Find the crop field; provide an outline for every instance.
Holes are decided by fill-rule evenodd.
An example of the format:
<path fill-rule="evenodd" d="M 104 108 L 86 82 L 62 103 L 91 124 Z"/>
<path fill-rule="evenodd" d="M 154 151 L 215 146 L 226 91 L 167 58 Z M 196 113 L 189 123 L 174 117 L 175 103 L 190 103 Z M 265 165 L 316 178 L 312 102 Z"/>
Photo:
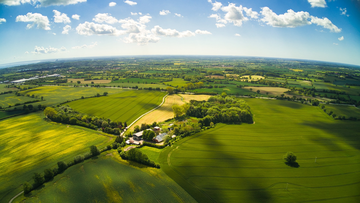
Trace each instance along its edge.
<path fill-rule="evenodd" d="M 140 150 L 140 151 L 144 153 L 148 156 L 150 160 L 154 161 L 155 163 L 159 163 L 159 156 L 161 152 L 164 149 L 160 149 L 152 147 L 145 146 L 138 149 Z"/>
<path fill-rule="evenodd" d="M 194 95 L 182 94 L 180 95 L 186 103 L 190 103 L 191 100 L 204 101 L 206 101 L 212 96 L 208 95 Z"/>
<path fill-rule="evenodd" d="M 36 88 L 23 91 L 19 93 L 39 96 L 39 97 L 43 96 L 45 101 L 40 102 L 40 104 L 43 104 L 48 106 L 53 105 L 64 102 L 73 100 L 74 99 L 78 99 L 82 97 L 82 96 L 87 97 L 94 96 L 98 93 L 102 95 L 104 92 L 108 92 L 109 94 L 113 94 L 122 92 L 127 91 L 122 89 L 102 88 L 80 87 L 75 87 L 53 86 L 43 86 Z"/>
<path fill-rule="evenodd" d="M 324 105 L 326 106 L 326 110 L 327 112 L 334 111 L 332 112 L 338 116 L 345 116 L 346 118 L 353 117 L 360 118 L 360 109 L 353 106 L 343 105 Z M 354 123 L 354 125 L 360 124 L 360 123 Z"/>
<path fill-rule="evenodd" d="M 20 110 L 21 111 L 0 111 L 0 119 L 8 117 L 14 115 L 19 114 L 24 112 Z"/>
<path fill-rule="evenodd" d="M 97 159 L 89 160 L 84 163 L 76 165 L 66 170 L 63 174 L 59 175 L 52 181 L 46 184 L 41 190 L 33 191 L 31 196 L 27 197 L 16 198 L 15 202 L 22 202 L 29 203 L 38 202 L 67 203 L 90 202 L 127 202 L 131 203 L 144 202 L 195 202 L 195 200 L 161 170 L 152 168 L 145 167 L 135 163 L 128 164 L 122 160 L 116 152 L 112 154 L 104 155 Z M 143 168 L 135 167 L 138 166 Z"/>
<path fill-rule="evenodd" d="M 159 157 L 161 168 L 199 202 L 323 202 L 340 203 L 345 202 L 355 203 L 360 202 L 360 150 L 360 139 L 358 135 L 360 127 L 356 122 L 333 120 L 319 108 L 288 101 L 275 100 L 245 99 L 251 108 L 255 119 L 255 124 L 230 125 L 218 124 L 214 128 L 183 139 L 169 148 L 164 148 Z M 283 162 L 283 155 L 290 150 L 297 155 L 298 166 L 290 167 Z"/>
<path fill-rule="evenodd" d="M 83 79 L 69 79 L 71 78 L 67 79 L 68 83 L 70 83 L 77 84 L 77 80 L 78 81 L 82 82 L 79 84 L 91 84 L 93 82 L 95 84 L 104 84 L 109 83 L 112 81 L 110 80 L 86 80 L 86 81 Z"/>
<path fill-rule="evenodd" d="M 158 83 L 161 81 L 157 79 L 143 78 L 123 78 L 123 79 L 112 81 L 112 83 L 128 83 L 141 84 L 145 84 Z"/>
<path fill-rule="evenodd" d="M 139 126 L 144 123 L 148 124 L 152 124 L 154 122 L 162 122 L 168 119 L 170 119 L 174 117 L 172 106 L 176 104 L 179 105 L 185 104 L 184 103 L 179 95 L 168 95 L 165 100 L 164 104 L 159 108 L 152 112 L 146 115 L 140 119 L 132 126 L 131 126 L 130 130 L 133 130 L 136 125 L 140 125 Z"/>
<path fill-rule="evenodd" d="M 263 94 L 269 93 L 271 95 L 280 96 L 280 95 L 285 93 L 286 92 L 290 90 L 286 88 L 276 87 L 242 87 L 245 89 L 251 90 L 249 89 L 251 88 L 253 92 L 257 92 L 255 91 L 260 90 L 260 93 Z"/>
<path fill-rule="evenodd" d="M 170 85 L 174 87 L 181 87 L 187 84 L 188 82 L 184 80 L 181 78 L 173 78 L 173 80 L 169 82 L 165 82 L 166 85 Z"/>
<path fill-rule="evenodd" d="M 34 172 L 43 172 L 44 169 L 55 167 L 58 161 L 68 161 L 72 160 L 74 156 L 88 152 L 91 145 L 95 145 L 103 147 L 110 143 L 114 136 L 112 136 L 77 126 L 70 126 L 47 122 L 43 120 L 43 113 L 35 113 L 7 119 L 0 122 L 0 136 L 1 140 L 0 147 L 0 178 L 1 182 L 0 187 L 0 202 L 8 202 L 14 196 L 22 190 L 21 185 L 26 181 L 31 181 Z"/>
<path fill-rule="evenodd" d="M 136 90 L 132 91 L 126 91 L 122 93 L 108 96 L 92 98 L 74 101 L 66 104 L 74 109 L 80 112 L 100 117 L 108 118 L 114 121 L 128 122 L 126 123 L 129 124 L 135 120 L 136 118 L 161 104 L 163 98 L 166 94 L 165 92 L 155 91 Z"/>
<path fill-rule="evenodd" d="M 245 95 L 251 95 L 255 94 L 255 93 L 249 90 L 244 89 L 236 87 L 235 85 L 227 84 L 218 84 L 216 85 L 224 86 L 226 87 L 220 88 L 207 88 L 191 90 L 191 92 L 198 93 L 214 93 L 221 94 L 222 92 L 226 92 L 227 94 L 231 94 L 236 95 L 234 94 Z"/>
<path fill-rule="evenodd" d="M 147 83 L 126 83 L 128 82 L 121 83 L 123 82 L 119 83 L 113 82 L 115 83 L 106 84 L 106 86 L 111 85 L 117 87 L 131 87 L 146 88 L 150 88 L 150 87 L 154 89 L 156 88 L 165 89 L 169 87 L 163 84 L 158 83 L 154 84 L 149 83 L 145 84 Z"/>
<path fill-rule="evenodd" d="M 14 94 L 2 94 L 4 95 L 0 95 L 0 106 L 4 108 L 9 106 L 9 105 L 13 106 L 18 103 L 24 103 L 24 102 L 37 100 L 37 98 L 33 98 L 24 96 L 17 96 Z M 23 107 L 21 106 L 20 106 L 21 108 Z"/>
<path fill-rule="evenodd" d="M 248 75 L 244 75 L 240 77 L 242 78 L 240 79 L 245 79 L 253 81 L 257 81 L 261 79 L 265 79 L 264 78 L 263 76 L 256 75 L 252 75 L 251 74 L 251 79 L 249 78 L 250 76 Z"/>
<path fill-rule="evenodd" d="M 0 84 L 0 92 L 14 91 L 19 89 L 16 88 L 6 88 L 7 84 Z"/>

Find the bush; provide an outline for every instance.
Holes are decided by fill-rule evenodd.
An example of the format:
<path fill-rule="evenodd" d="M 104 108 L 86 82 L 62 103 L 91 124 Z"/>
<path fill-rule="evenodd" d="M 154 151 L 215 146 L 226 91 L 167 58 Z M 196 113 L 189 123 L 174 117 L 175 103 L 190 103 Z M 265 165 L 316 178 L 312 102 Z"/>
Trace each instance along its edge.
<path fill-rule="evenodd" d="M 75 165 L 76 163 L 80 163 L 80 162 L 84 161 L 84 156 L 80 155 L 77 156 L 76 157 L 75 155 L 74 160 Z"/>
<path fill-rule="evenodd" d="M 92 145 L 91 147 L 90 145 L 90 153 L 93 155 L 91 156 L 96 156 L 100 154 L 100 152 L 98 148 L 96 146 Z"/>
<path fill-rule="evenodd" d="M 27 194 L 31 192 L 33 188 L 32 189 L 32 185 L 27 182 L 26 181 L 23 185 L 24 194 Z"/>
<path fill-rule="evenodd" d="M 297 159 L 296 155 L 292 152 L 288 152 L 284 155 L 284 159 L 286 163 L 295 163 Z"/>
<path fill-rule="evenodd" d="M 115 143 L 112 144 L 112 149 L 116 149 L 119 148 L 120 144 L 115 142 Z"/>
<path fill-rule="evenodd" d="M 115 142 L 120 143 L 124 142 L 123 141 L 123 137 L 119 136 L 117 136 L 115 140 Z"/>
<path fill-rule="evenodd" d="M 62 172 L 66 170 L 67 168 L 67 164 L 63 161 L 61 161 L 57 163 L 58 167 L 58 172 Z"/>
<path fill-rule="evenodd" d="M 44 182 L 45 181 L 43 176 L 39 173 L 34 173 L 33 178 L 35 186 L 39 186 L 43 184 Z"/>
<path fill-rule="evenodd" d="M 50 180 L 54 177 L 54 173 L 53 170 L 49 169 L 45 169 L 44 171 L 44 175 L 45 181 L 49 181 Z"/>

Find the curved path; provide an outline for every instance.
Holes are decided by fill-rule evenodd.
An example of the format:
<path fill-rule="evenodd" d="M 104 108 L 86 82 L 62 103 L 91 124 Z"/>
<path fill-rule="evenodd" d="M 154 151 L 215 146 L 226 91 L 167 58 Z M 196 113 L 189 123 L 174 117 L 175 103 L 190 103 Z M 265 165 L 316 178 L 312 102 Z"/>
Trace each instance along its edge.
<path fill-rule="evenodd" d="M 163 100 L 161 104 L 153 109 L 145 113 L 140 116 L 129 125 L 128 124 L 127 128 L 128 129 L 140 119 L 144 116 L 159 108 L 164 104 L 165 100 L 165 99 L 168 95 L 167 93 L 163 98 Z M 119 135 L 121 136 L 128 130 L 125 130 Z"/>
<path fill-rule="evenodd" d="M 9 202 L 9 203 L 13 203 L 11 202 L 23 193 L 25 192 L 23 191 L 21 192 L 12 198 Z"/>

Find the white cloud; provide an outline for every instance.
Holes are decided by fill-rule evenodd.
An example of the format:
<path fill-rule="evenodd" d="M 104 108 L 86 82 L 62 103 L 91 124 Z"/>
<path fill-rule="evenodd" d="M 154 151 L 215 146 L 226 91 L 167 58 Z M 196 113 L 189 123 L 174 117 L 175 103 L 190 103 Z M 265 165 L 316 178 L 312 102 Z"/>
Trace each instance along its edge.
<path fill-rule="evenodd" d="M 56 6 L 65 5 L 75 4 L 85 2 L 88 0 L 0 0 L 0 4 L 2 4 L 10 6 L 19 6 L 19 5 L 28 3 L 33 5 L 42 6 L 47 6 L 58 5 Z"/>
<path fill-rule="evenodd" d="M 166 15 L 170 14 L 170 11 L 168 10 L 163 10 L 158 13 L 161 15 Z"/>
<path fill-rule="evenodd" d="M 337 39 L 340 41 L 343 41 L 344 39 L 344 37 L 342 35 L 341 37 Z"/>
<path fill-rule="evenodd" d="M 116 4 L 116 2 L 110 2 L 109 5 L 110 7 L 114 7 Z"/>
<path fill-rule="evenodd" d="M 217 23 L 222 24 L 226 24 L 227 22 L 227 20 L 221 18 L 219 14 L 212 14 L 208 17 L 211 18 L 215 18 Z"/>
<path fill-rule="evenodd" d="M 87 22 L 78 25 L 76 29 L 78 34 L 83 35 L 91 36 L 92 35 L 107 35 L 118 36 L 126 33 L 123 31 L 117 30 L 116 28 L 106 24 L 98 24 L 91 22 L 89 22 L 85 21 Z"/>
<path fill-rule="evenodd" d="M 113 17 L 107 13 L 99 13 L 93 18 L 93 22 L 94 21 L 98 23 L 102 23 L 104 22 L 109 24 L 113 24 L 118 22 L 118 20 L 114 17 Z"/>
<path fill-rule="evenodd" d="M 44 16 L 39 13 L 32 13 L 30 12 L 26 14 L 28 15 L 20 15 L 16 17 L 16 22 L 34 22 L 31 24 L 27 24 L 27 28 L 29 29 L 35 26 L 36 24 L 38 29 L 51 30 L 48 18 L 47 16 Z"/>
<path fill-rule="evenodd" d="M 339 45 L 337 43 L 333 43 L 333 45 Z"/>
<path fill-rule="evenodd" d="M 149 43 L 155 43 L 159 41 L 160 39 L 160 38 L 146 32 L 147 33 L 133 33 L 129 34 L 129 36 L 124 38 L 124 42 L 127 43 L 137 43 L 139 45 L 145 45 Z"/>
<path fill-rule="evenodd" d="M 235 26 L 241 26 L 243 22 L 249 20 L 243 14 L 243 8 L 241 4 L 239 7 L 236 7 L 236 5 L 232 3 L 228 3 L 230 4 L 221 8 L 222 11 L 226 12 L 224 19 L 228 21 L 228 22 L 232 22 Z"/>
<path fill-rule="evenodd" d="M 64 47 L 58 48 L 54 48 L 50 46 L 48 47 L 50 48 L 47 48 L 35 46 L 35 48 L 33 52 L 30 53 L 37 54 L 46 54 L 55 53 L 62 52 L 68 50 Z"/>
<path fill-rule="evenodd" d="M 216 24 L 215 24 L 217 28 L 220 28 L 225 27 L 225 24 L 222 24 L 218 23 Z"/>
<path fill-rule="evenodd" d="M 241 35 L 237 33 L 234 35 L 237 37 L 241 37 Z"/>
<path fill-rule="evenodd" d="M 136 4 L 138 3 L 130 0 L 127 0 L 123 2 L 125 3 L 132 6 L 134 5 L 138 5 Z"/>
<path fill-rule="evenodd" d="M 321 7 L 323 8 L 327 6 L 326 3 L 326 1 L 324 0 L 308 0 L 308 1 L 311 5 L 311 7 Z"/>
<path fill-rule="evenodd" d="M 181 14 L 175 13 L 174 14 L 178 17 L 183 17 Z"/>
<path fill-rule="evenodd" d="M 346 15 L 348 17 L 350 16 L 345 13 L 347 13 L 347 9 L 345 8 L 340 8 L 341 14 L 342 15 Z"/>
<path fill-rule="evenodd" d="M 136 13 L 131 12 L 131 15 L 138 15 L 138 13 L 134 12 Z"/>
<path fill-rule="evenodd" d="M 7 22 L 6 21 L 6 19 L 4 18 L 0 18 L 0 24 Z"/>
<path fill-rule="evenodd" d="M 252 11 L 252 8 L 249 8 L 243 7 L 244 12 L 245 10 L 246 15 L 252 18 L 257 19 L 259 15 L 258 12 L 254 11 Z"/>
<path fill-rule="evenodd" d="M 212 3 L 212 0 L 208 0 L 209 3 L 211 3 L 213 7 L 212 8 L 213 11 L 217 11 L 218 10 L 222 7 L 222 3 L 215 1 L 216 2 Z"/>
<path fill-rule="evenodd" d="M 57 23 L 70 23 L 71 21 L 69 17 L 64 13 L 62 13 L 56 10 L 53 10 L 54 14 L 54 22 Z"/>
<path fill-rule="evenodd" d="M 341 27 L 340 29 L 335 25 L 327 18 L 326 17 L 322 18 L 323 19 L 317 17 L 311 16 L 311 23 L 318 25 L 330 30 L 331 32 L 335 32 L 337 33 L 341 32 Z"/>
<path fill-rule="evenodd" d="M 151 28 L 151 32 L 155 34 L 155 35 L 171 37 L 180 37 L 178 38 L 186 37 L 195 36 L 195 33 L 192 32 L 188 30 L 186 31 L 180 32 L 174 29 L 164 29 L 157 25 L 152 30 Z"/>
<path fill-rule="evenodd" d="M 97 42 L 92 43 L 94 44 L 86 45 L 86 44 L 79 46 L 72 47 L 72 49 L 84 49 L 95 48 L 93 47 L 97 46 Z"/>
<path fill-rule="evenodd" d="M 204 30 L 199 30 L 199 29 L 194 32 L 197 34 L 213 34 L 208 31 Z"/>
<path fill-rule="evenodd" d="M 275 27 L 288 27 L 292 28 L 300 26 L 309 25 L 312 23 L 307 20 L 310 18 L 310 14 L 307 12 L 302 11 L 298 12 L 294 12 L 293 10 L 289 9 L 286 13 L 278 15 L 271 10 L 271 9 L 267 7 L 263 7 L 261 12 L 260 12 L 264 17 L 260 20 L 268 25 Z"/>
<path fill-rule="evenodd" d="M 26 50 L 25 54 L 29 54 L 28 50 L 27 52 Z"/>
<path fill-rule="evenodd" d="M 69 25 L 67 25 L 64 27 L 63 28 L 62 34 L 69 34 L 70 29 L 71 31 L 71 26 Z"/>
<path fill-rule="evenodd" d="M 72 18 L 76 20 L 79 20 L 80 19 L 80 15 L 75 14 L 71 16 L 73 17 Z"/>
<path fill-rule="evenodd" d="M 51 33 L 54 35 L 56 35 L 56 33 Z"/>
<path fill-rule="evenodd" d="M 147 15 L 140 17 L 139 20 L 140 23 L 145 24 L 151 21 L 150 20 L 152 17 L 149 15 Z"/>

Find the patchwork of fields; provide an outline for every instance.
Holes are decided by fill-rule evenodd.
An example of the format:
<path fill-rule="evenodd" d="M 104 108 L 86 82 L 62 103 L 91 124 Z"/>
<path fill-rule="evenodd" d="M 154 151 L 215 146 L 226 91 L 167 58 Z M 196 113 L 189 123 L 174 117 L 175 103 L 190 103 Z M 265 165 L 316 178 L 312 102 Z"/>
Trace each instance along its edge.
<path fill-rule="evenodd" d="M 74 109 L 80 112 L 100 117 L 108 118 L 115 121 L 127 122 L 128 125 L 141 115 L 154 108 L 161 104 L 163 98 L 166 94 L 165 92 L 153 91 L 136 90 L 134 91 L 126 91 L 122 93 L 103 97 L 99 97 L 80 100 L 74 101 L 67 104 Z"/>
<path fill-rule="evenodd" d="M 14 94 L 2 94 L 4 95 L 0 95 L 0 106 L 4 108 L 10 106 L 8 105 L 13 106 L 18 103 L 22 103 L 30 101 L 38 100 L 38 98 L 34 98 L 23 96 L 17 96 Z M 23 107 L 21 106 L 20 106 L 21 108 Z"/>
<path fill-rule="evenodd" d="M 94 145 L 101 147 L 105 146 L 113 141 L 113 136 L 108 135 L 85 128 L 74 126 L 69 126 L 54 123 L 50 123 L 43 120 L 43 113 L 35 113 L 16 117 L 4 120 L 0 122 L 0 136 L 1 140 L 0 147 L 0 178 L 1 182 L 0 187 L 0 203 L 10 199 L 22 190 L 21 185 L 26 181 L 31 181 L 34 172 L 42 172 L 47 168 L 54 168 L 58 161 L 72 161 L 74 156 L 89 152 L 89 146 Z"/>
<path fill-rule="evenodd" d="M 163 170 L 199 202 L 355 202 L 360 202 L 360 150 L 359 125 L 353 122 L 333 120 L 319 108 L 292 102 L 277 100 L 245 99 L 250 106 L 255 117 L 255 124 L 229 125 L 219 124 L 213 129 L 186 138 L 177 143 L 170 148 L 166 148 L 161 152 L 159 160 Z M 291 151 L 297 154 L 299 167 L 291 167 L 285 164 L 282 158 L 287 151 Z"/>
<path fill-rule="evenodd" d="M 23 202 L 27 203 L 38 202 L 50 202 L 54 203 L 75 202 L 128 202 L 132 203 L 143 202 L 183 202 L 189 203 L 196 202 L 191 196 L 159 169 L 144 167 L 135 163 L 129 164 L 121 160 L 116 151 L 114 154 L 103 155 L 97 159 L 86 161 L 85 163 L 76 165 L 68 169 L 62 174 L 57 176 L 53 181 L 46 183 L 44 188 L 39 191 L 33 191 L 31 196 L 27 198 L 21 197 L 14 202 Z M 140 166 L 141 168 L 133 166 Z"/>

